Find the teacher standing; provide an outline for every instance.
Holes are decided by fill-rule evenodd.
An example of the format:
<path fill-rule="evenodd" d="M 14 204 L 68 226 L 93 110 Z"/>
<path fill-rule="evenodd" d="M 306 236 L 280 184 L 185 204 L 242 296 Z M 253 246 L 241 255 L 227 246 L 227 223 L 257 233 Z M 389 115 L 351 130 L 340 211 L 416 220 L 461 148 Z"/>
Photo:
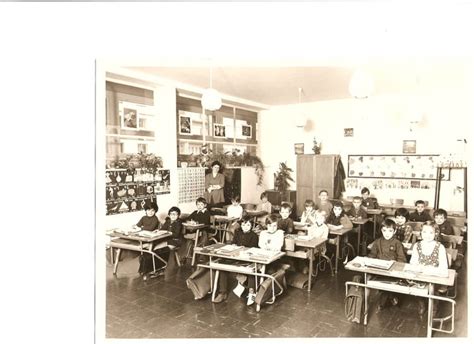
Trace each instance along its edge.
<path fill-rule="evenodd" d="M 214 206 L 218 206 L 222 205 L 225 201 L 224 196 L 224 189 L 225 179 L 224 174 L 220 173 L 221 165 L 218 161 L 215 161 L 211 164 L 212 172 L 205 176 L 205 197 L 209 207 Z"/>

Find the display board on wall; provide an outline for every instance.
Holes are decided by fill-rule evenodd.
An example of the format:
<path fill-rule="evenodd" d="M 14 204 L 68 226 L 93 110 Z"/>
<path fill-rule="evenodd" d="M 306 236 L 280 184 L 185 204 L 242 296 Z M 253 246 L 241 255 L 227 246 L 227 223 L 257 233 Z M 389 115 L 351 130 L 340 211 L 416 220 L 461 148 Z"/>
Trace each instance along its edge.
<path fill-rule="evenodd" d="M 437 159 L 439 155 L 348 155 L 348 178 L 365 178 L 388 179 L 393 179 L 430 180 L 436 180 L 437 166 Z M 450 176 L 450 169 L 442 169 L 442 180 L 449 180 Z"/>
<path fill-rule="evenodd" d="M 204 195 L 205 181 L 205 168 L 197 167 L 189 167 L 187 168 L 179 168 L 178 171 L 179 187 L 179 191 L 178 200 L 179 204 L 195 202 L 197 198 Z"/>
<path fill-rule="evenodd" d="M 124 169 L 108 169 L 106 172 L 106 215 L 110 215 L 143 210 L 146 205 L 156 201 L 156 196 L 170 193 L 170 170 L 166 169 L 161 169 L 151 173 L 141 170 L 132 171 Z"/>

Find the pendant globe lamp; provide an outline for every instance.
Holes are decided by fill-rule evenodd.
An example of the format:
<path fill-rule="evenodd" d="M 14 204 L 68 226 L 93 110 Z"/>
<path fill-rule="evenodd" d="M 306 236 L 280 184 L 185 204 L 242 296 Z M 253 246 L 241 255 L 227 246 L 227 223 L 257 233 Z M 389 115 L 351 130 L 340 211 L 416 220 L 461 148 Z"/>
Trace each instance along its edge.
<path fill-rule="evenodd" d="M 221 108 L 222 104 L 222 100 L 220 95 L 218 91 L 216 89 L 212 88 L 212 66 L 210 66 L 210 87 L 205 90 L 202 95 L 201 102 L 202 105 L 204 109 L 212 111 L 215 111 Z"/>
<path fill-rule="evenodd" d="M 357 99 L 365 99 L 369 97 L 374 91 L 374 83 L 371 75 L 362 69 L 356 69 L 351 78 L 349 85 L 349 92 L 351 96 Z"/>

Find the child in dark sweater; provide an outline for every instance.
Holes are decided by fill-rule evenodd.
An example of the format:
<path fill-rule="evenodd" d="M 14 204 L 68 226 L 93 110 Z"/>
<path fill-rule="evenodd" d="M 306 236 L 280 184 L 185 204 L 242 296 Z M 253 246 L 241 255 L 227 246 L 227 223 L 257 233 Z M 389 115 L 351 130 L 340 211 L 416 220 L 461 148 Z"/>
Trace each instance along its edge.
<path fill-rule="evenodd" d="M 258 247 L 258 237 L 256 233 L 252 230 L 253 226 L 252 217 L 245 215 L 241 222 L 240 228 L 236 229 L 232 242 L 232 244 L 239 246 L 252 247 Z M 219 277 L 218 294 L 213 301 L 215 303 L 219 303 L 225 300 L 227 297 L 228 273 L 221 271 Z M 237 275 L 237 279 L 239 284 L 243 287 L 243 283 L 247 280 L 249 280 L 248 286 L 252 287 L 255 283 L 254 279 L 252 280 L 253 284 L 249 283 L 251 279 L 244 275 Z"/>
<path fill-rule="evenodd" d="M 368 257 L 386 260 L 391 260 L 406 263 L 406 257 L 404 252 L 402 243 L 395 237 L 395 222 L 389 219 L 385 219 L 382 225 L 382 237 L 375 240 Z M 381 291 L 377 308 L 377 312 L 384 308 L 389 298 L 391 303 L 394 306 L 398 304 L 398 298 L 392 293 Z"/>
<path fill-rule="evenodd" d="M 425 208 L 425 203 L 423 200 L 419 200 L 415 202 L 416 209 L 414 212 L 410 213 L 409 218 L 410 221 L 418 222 L 422 222 L 431 221 L 433 220 L 430 215 L 428 211 Z"/>
<path fill-rule="evenodd" d="M 210 224 L 210 214 L 207 208 L 207 200 L 203 197 L 199 197 L 196 201 L 196 206 L 197 210 L 190 214 L 187 221 L 193 221 L 197 223 L 206 225 L 206 227 L 202 229 L 202 235 L 201 240 L 199 244 L 203 246 L 207 245 L 208 241 L 208 232 Z"/>
<path fill-rule="evenodd" d="M 168 216 L 165 221 L 165 222 L 161 228 L 163 230 L 169 231 L 172 233 L 172 237 L 168 241 L 168 245 L 171 245 L 175 247 L 180 247 L 183 241 L 183 226 L 179 217 L 182 214 L 179 208 L 174 206 L 170 208 L 168 212 Z"/>

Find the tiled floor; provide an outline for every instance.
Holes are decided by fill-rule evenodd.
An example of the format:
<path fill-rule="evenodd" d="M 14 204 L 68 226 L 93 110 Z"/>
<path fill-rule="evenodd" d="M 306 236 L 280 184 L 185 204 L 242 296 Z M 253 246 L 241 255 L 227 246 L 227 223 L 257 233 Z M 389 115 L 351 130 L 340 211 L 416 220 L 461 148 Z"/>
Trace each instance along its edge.
<path fill-rule="evenodd" d="M 112 275 L 112 266 L 107 264 L 106 331 L 107 338 L 214 338 L 218 337 L 235 338 L 276 337 L 426 337 L 426 314 L 422 321 L 418 318 L 415 297 L 400 295 L 400 306 L 388 308 L 376 314 L 372 306 L 367 326 L 348 322 L 344 315 L 344 282 L 351 279 L 353 274 L 343 269 L 333 278 L 327 270 L 320 273 L 311 293 L 291 287 L 272 305 L 264 305 L 258 314 L 253 306 L 246 306 L 244 299 L 240 299 L 231 293 L 226 301 L 220 304 L 215 304 L 210 301 L 210 296 L 200 300 L 194 300 L 193 295 L 186 286 L 185 280 L 191 273 L 189 266 L 178 268 L 172 265 L 165 276 L 145 281 L 138 274 L 138 258 L 130 254 L 120 262 L 117 275 Z M 449 335 L 434 332 L 433 336 L 467 337 L 467 323 L 466 266 L 459 273 L 455 333 Z"/>

